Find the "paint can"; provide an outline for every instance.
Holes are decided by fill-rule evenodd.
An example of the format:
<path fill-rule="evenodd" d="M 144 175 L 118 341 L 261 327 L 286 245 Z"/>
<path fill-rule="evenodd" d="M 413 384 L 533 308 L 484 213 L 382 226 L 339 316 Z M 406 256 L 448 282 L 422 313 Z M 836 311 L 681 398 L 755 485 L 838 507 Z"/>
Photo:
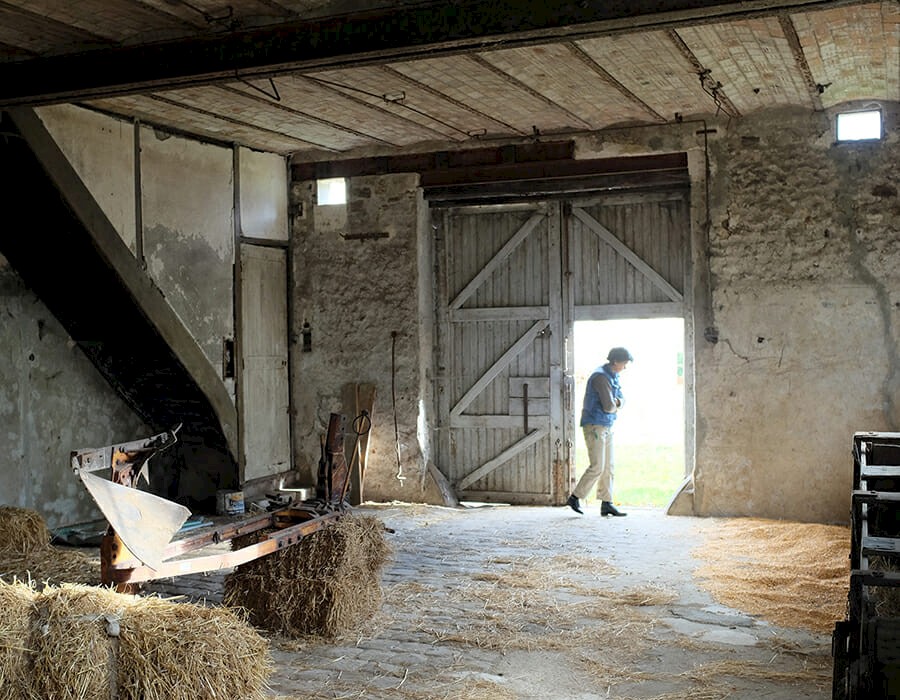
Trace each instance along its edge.
<path fill-rule="evenodd" d="M 242 491 L 219 490 L 216 493 L 216 513 L 219 515 L 239 515 L 245 513 L 244 497 Z"/>

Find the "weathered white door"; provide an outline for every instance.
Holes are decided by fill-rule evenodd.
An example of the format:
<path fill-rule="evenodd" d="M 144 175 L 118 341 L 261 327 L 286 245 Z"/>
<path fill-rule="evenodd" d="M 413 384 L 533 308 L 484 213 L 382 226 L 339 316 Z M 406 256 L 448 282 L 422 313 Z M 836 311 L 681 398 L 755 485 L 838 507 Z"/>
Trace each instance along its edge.
<path fill-rule="evenodd" d="M 273 475 L 290 469 L 290 443 L 287 309 L 287 253 L 284 248 L 241 244 L 240 325 L 241 331 L 240 358 L 241 362 L 239 403 L 242 429 L 243 477 L 245 481 Z"/>
<path fill-rule="evenodd" d="M 684 315 L 688 221 L 687 194 L 683 191 L 614 195 L 571 202 L 568 208 L 569 252 L 568 269 L 575 320 L 597 320 L 621 318 L 680 317 Z"/>
<path fill-rule="evenodd" d="M 553 503 L 564 487 L 566 472 L 562 409 L 564 338 L 561 290 L 560 207 L 554 203 L 449 208 L 435 211 L 438 294 L 437 388 L 439 408 L 438 463 L 461 499 L 518 503 Z"/>
<path fill-rule="evenodd" d="M 691 320 L 690 295 L 686 294 L 689 277 L 689 213 L 688 194 L 684 189 L 667 192 L 648 192 L 607 196 L 571 202 L 567 219 L 568 243 L 567 277 L 572 308 L 571 314 L 575 321 L 596 321 L 614 319 L 685 318 L 684 356 L 686 368 L 693 365 L 693 327 Z M 693 458 L 693 372 L 684 373 L 685 465 L 689 468 Z M 580 414 L 580 396 L 575 396 L 576 406 L 571 415 L 570 435 Z M 609 348 L 597 348 L 597 365 L 602 363 Z M 574 349 L 570 344 L 567 356 L 568 367 L 574 365 Z M 570 488 L 574 486 L 574 472 L 570 472 Z"/>
<path fill-rule="evenodd" d="M 578 397 L 574 396 L 572 335 L 575 320 L 685 316 L 688 208 L 684 191 L 641 193 L 556 202 L 435 209 L 432 216 L 436 227 L 438 338 L 436 350 L 438 405 L 437 464 L 462 499 L 537 504 L 563 503 L 571 487 Z"/>

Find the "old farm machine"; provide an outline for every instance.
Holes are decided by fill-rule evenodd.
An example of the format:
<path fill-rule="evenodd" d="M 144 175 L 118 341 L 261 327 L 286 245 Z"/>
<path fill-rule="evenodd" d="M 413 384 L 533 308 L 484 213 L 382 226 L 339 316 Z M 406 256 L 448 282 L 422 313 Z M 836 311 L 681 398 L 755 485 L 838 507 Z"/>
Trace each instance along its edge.
<path fill-rule="evenodd" d="M 344 454 L 344 417 L 332 413 L 327 434 L 323 438 L 315 497 L 301 501 L 285 488 L 286 503 L 260 513 L 225 519 L 202 531 L 178 536 L 191 514 L 187 507 L 140 489 L 138 484 L 142 478 L 149 484 L 149 463 L 152 457 L 176 443 L 178 427 L 144 439 L 98 448 L 81 449 L 71 453 L 71 468 L 91 495 L 109 524 L 100 546 L 102 583 L 127 592 L 140 582 L 230 568 L 281 550 L 332 524 L 348 512 L 346 498 L 354 459 L 360 458 L 355 448 L 349 465 Z M 203 555 L 198 552 L 211 545 L 220 544 L 264 529 L 269 533 L 258 542 L 229 551 Z M 362 414 L 354 423 L 358 440 L 369 428 L 368 415 Z"/>
<path fill-rule="evenodd" d="M 858 432 L 853 435 L 853 485 L 851 496 L 850 578 L 846 619 L 835 623 L 832 647 L 834 663 L 832 700 L 884 700 L 900 697 L 900 433 Z"/>

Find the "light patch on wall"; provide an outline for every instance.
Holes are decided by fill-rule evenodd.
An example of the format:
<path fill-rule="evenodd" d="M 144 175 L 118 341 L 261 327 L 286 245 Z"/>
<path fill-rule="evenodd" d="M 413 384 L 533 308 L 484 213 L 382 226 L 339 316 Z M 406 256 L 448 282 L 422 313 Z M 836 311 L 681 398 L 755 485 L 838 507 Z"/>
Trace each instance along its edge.
<path fill-rule="evenodd" d="M 842 113 L 837 114 L 836 121 L 836 136 L 838 142 L 881 139 L 882 135 L 882 114 L 880 110 L 868 110 Z"/>
<path fill-rule="evenodd" d="M 341 205 L 346 204 L 346 178 L 329 178 L 317 180 L 317 205 Z"/>

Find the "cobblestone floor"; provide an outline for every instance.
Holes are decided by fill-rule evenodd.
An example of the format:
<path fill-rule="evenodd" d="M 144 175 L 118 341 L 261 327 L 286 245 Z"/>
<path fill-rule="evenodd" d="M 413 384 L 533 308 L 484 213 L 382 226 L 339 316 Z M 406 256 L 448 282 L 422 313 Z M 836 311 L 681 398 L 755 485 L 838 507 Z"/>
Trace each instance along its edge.
<path fill-rule="evenodd" d="M 830 637 L 772 625 L 716 603 L 696 583 L 691 574 L 699 563 L 690 555 L 714 521 L 668 516 L 657 510 L 632 508 L 626 518 L 602 518 L 594 506 L 582 518 L 567 508 L 490 506 L 455 509 L 418 505 L 393 504 L 357 508 L 357 512 L 378 516 L 393 532 L 386 535 L 395 555 L 382 574 L 385 599 L 380 613 L 355 635 L 335 640 L 271 640 L 276 668 L 271 680 L 271 694 L 282 699 L 363 698 L 494 700 L 678 699 L 709 700 L 830 698 Z"/>

